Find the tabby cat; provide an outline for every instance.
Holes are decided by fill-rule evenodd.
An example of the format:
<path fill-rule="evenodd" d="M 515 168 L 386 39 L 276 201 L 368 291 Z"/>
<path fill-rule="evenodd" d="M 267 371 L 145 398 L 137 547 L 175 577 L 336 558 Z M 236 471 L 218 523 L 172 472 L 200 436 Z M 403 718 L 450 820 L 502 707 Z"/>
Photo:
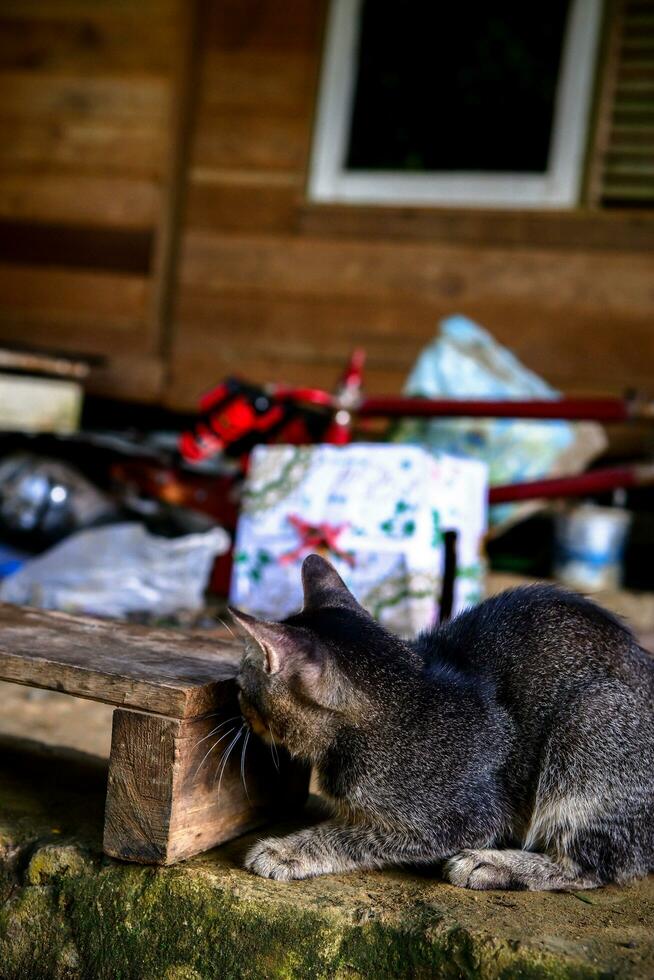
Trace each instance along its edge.
<path fill-rule="evenodd" d="M 313 554 L 303 563 L 304 608 L 282 623 L 262 622 L 234 609 L 233 614 L 249 636 L 238 679 L 241 710 L 250 727 L 262 737 L 282 743 L 291 754 L 312 764 L 333 813 L 329 820 L 288 836 L 261 840 L 247 853 L 246 866 L 258 875 L 276 879 L 294 879 L 361 868 L 442 863 L 444 876 L 452 884 L 475 889 L 585 889 L 633 878 L 654 869 L 654 663 L 623 624 L 594 603 L 546 584 L 510 590 L 407 642 L 383 628 L 359 605 L 330 564 Z"/>

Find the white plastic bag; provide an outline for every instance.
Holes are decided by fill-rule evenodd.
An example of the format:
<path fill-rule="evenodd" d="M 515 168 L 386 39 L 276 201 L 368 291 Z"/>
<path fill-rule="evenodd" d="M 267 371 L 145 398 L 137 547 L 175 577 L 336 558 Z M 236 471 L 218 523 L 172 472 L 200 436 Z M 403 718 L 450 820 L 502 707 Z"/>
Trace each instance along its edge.
<path fill-rule="evenodd" d="M 183 610 L 196 610 L 202 606 L 203 596 L 215 557 L 226 552 L 230 543 L 228 534 L 220 528 L 172 539 L 151 535 L 140 523 L 131 522 L 110 525 L 78 532 L 27 563 L 0 583 L 0 601 L 108 617 L 122 617 L 131 612 L 145 612 L 156 615 L 168 615 Z"/>
<path fill-rule="evenodd" d="M 545 420 L 450 418 L 429 420 L 405 420 L 396 428 L 395 441 L 421 444 L 432 450 L 484 461 L 489 466 L 490 486 L 522 482 L 548 476 L 578 473 L 606 447 L 606 438 L 600 424 L 590 422 L 574 423 L 563 420 Z M 420 354 L 405 385 L 405 394 L 433 398 L 525 399 L 556 399 L 560 394 L 545 381 L 524 366 L 509 350 L 498 343 L 491 334 L 466 317 L 456 314 L 441 321 L 437 336 Z M 517 518 L 538 506 L 532 503 L 521 505 L 500 505 L 490 509 L 491 524 L 497 525 Z"/>

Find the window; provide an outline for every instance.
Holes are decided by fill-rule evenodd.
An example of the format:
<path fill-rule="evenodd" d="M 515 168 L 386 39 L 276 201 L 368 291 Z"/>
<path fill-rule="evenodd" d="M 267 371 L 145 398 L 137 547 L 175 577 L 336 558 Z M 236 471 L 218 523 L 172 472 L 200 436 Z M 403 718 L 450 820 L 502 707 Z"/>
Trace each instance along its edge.
<path fill-rule="evenodd" d="M 597 102 L 594 145 L 591 152 L 587 188 L 588 201 L 593 205 L 605 207 L 654 209 L 654 62 L 651 55 L 654 50 L 654 0 L 621 0 L 612 7 L 613 16 L 608 27 L 606 43 L 607 54 L 602 67 L 602 77 Z"/>
<path fill-rule="evenodd" d="M 537 6 L 514 0 L 493 3 L 471 0 L 448 4 L 415 0 L 331 0 L 309 193 L 317 201 L 563 207 L 578 203 L 601 13 L 601 0 L 548 0 L 537 17 Z"/>

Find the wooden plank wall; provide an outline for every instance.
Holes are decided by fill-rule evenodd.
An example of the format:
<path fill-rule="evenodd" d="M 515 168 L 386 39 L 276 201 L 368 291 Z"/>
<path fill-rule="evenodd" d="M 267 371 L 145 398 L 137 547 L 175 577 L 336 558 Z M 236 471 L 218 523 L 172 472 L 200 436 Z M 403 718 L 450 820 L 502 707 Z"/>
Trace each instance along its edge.
<path fill-rule="evenodd" d="M 184 5 L 181 0 L 5 0 L 0 6 L 0 340 L 100 356 L 107 366 L 97 375 L 110 393 L 156 398 L 162 393 L 163 369 L 156 275 L 158 242 L 166 216 L 175 91 Z"/>
<path fill-rule="evenodd" d="M 364 344 L 369 353 L 368 390 L 397 391 L 420 347 L 433 336 L 438 319 L 456 311 L 475 317 L 530 365 L 554 383 L 570 391 L 616 391 L 632 385 L 654 391 L 651 363 L 654 355 L 654 225 L 651 213 L 579 211 L 560 214 L 315 206 L 304 199 L 322 39 L 324 4 L 315 0 L 226 0 L 202 4 L 197 100 L 183 225 L 168 403 L 191 408 L 200 392 L 231 372 L 259 381 L 272 379 L 331 386 L 353 344 Z"/>
<path fill-rule="evenodd" d="M 240 373 L 258 380 L 279 376 L 297 382 L 313 367 L 323 325 L 315 318 L 306 322 L 306 302 L 310 297 L 302 273 L 290 289 L 286 283 L 270 282 L 270 274 L 284 260 L 288 245 L 300 244 L 298 219 L 304 196 L 323 17 L 322 2 L 291 0 L 283 4 L 257 0 L 224 0 L 220 3 L 202 3 L 199 34 L 202 39 L 198 97 L 191 145 L 176 306 L 169 400 L 176 406 L 193 405 L 200 391 L 227 373 Z M 330 382 L 333 378 L 334 355 L 319 368 L 320 380 Z"/>
<path fill-rule="evenodd" d="M 420 347 L 433 336 L 439 318 L 458 311 L 476 318 L 548 380 L 570 391 L 613 391 L 635 386 L 653 391 L 650 363 L 654 352 L 654 211 L 589 208 L 560 213 L 313 205 L 305 194 L 327 0 L 4 0 L 0 6 L 0 341 L 99 355 L 106 366 L 94 375 L 94 390 L 119 397 L 158 400 L 178 409 L 194 408 L 200 392 L 231 372 L 262 381 L 333 385 L 353 345 L 363 344 L 369 352 L 368 390 L 397 391 Z M 197 17 L 195 56 L 182 71 L 192 18 Z M 175 265 L 175 200 L 183 201 L 179 258 Z M 165 297 L 174 290 L 175 305 L 169 319 Z"/>

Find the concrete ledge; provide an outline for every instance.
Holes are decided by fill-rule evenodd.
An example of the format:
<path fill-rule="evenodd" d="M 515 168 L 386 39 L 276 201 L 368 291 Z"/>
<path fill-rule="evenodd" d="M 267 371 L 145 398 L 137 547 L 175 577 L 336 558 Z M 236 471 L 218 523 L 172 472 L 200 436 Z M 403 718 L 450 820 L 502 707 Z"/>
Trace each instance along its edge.
<path fill-rule="evenodd" d="M 443 884 L 434 877 L 407 872 L 361 873 L 287 884 L 264 881 L 242 872 L 239 863 L 247 838 L 173 868 L 153 869 L 122 864 L 100 856 L 105 769 L 93 760 L 38 754 L 14 747 L 0 747 L 0 980 L 138 980 L 212 980 L 216 978 L 357 978 L 400 977 L 567 978 L 615 977 L 648 978 L 654 977 L 654 878 L 625 889 L 612 888 L 584 894 L 471 893 Z"/>

